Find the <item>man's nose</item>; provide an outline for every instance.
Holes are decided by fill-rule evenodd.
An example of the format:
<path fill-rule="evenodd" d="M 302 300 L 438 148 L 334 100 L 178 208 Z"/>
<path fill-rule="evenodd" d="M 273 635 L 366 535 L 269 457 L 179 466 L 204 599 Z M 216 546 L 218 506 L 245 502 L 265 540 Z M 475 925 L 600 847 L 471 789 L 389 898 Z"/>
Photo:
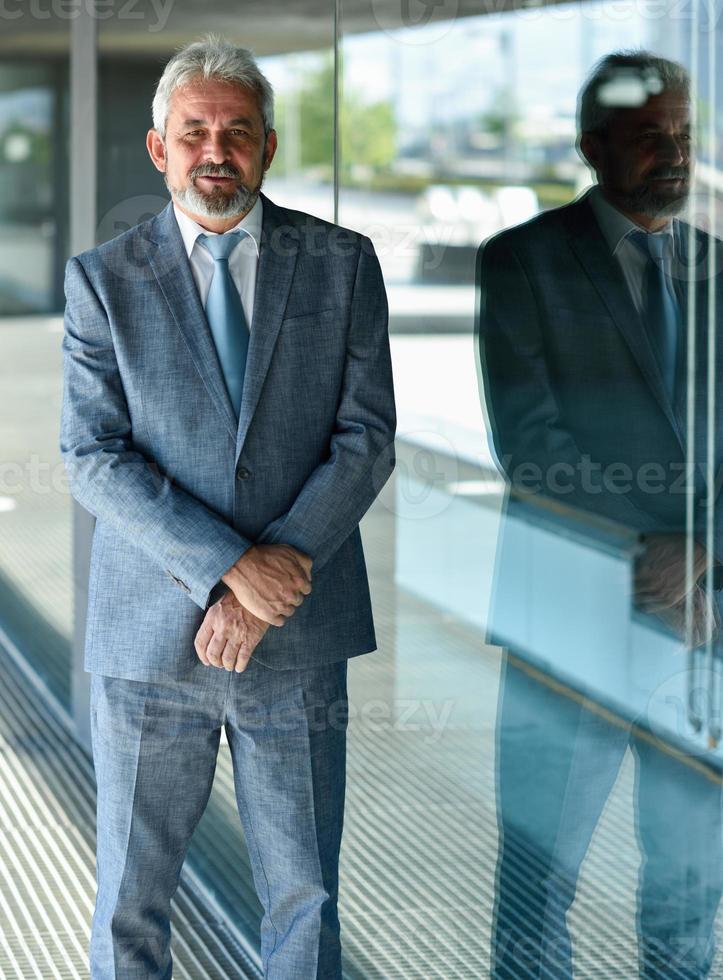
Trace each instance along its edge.
<path fill-rule="evenodd" d="M 229 148 L 228 140 L 224 134 L 209 134 L 204 142 L 204 153 L 209 163 L 221 164 L 227 161 Z"/>
<path fill-rule="evenodd" d="M 673 166 L 679 166 L 685 164 L 688 160 L 689 152 L 688 140 L 679 134 L 664 134 L 659 141 L 658 152 L 659 157 L 667 163 Z"/>

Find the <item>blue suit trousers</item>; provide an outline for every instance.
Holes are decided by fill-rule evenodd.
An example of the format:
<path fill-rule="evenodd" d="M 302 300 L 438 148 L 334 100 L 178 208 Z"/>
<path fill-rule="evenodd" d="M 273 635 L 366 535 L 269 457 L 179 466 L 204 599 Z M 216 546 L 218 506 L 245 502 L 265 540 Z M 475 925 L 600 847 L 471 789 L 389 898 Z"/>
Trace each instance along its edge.
<path fill-rule="evenodd" d="M 341 980 L 341 955 L 337 909 L 338 863 L 343 824 L 347 719 L 346 660 L 305 669 L 273 670 L 252 659 L 243 674 L 197 664 L 190 678 L 159 683 L 91 675 L 91 733 L 97 784 L 97 894 L 90 945 L 91 980 L 169 980 L 173 974 L 170 947 L 170 908 L 191 837 L 208 803 L 223 726 L 232 756 L 236 800 L 251 860 L 256 890 L 264 911 L 261 934 L 264 975 L 269 980 Z"/>
<path fill-rule="evenodd" d="M 715 919 L 723 888 L 723 849 L 721 839 L 721 785 L 669 755 L 653 740 L 638 736 L 632 728 L 612 723 L 543 685 L 507 661 L 500 691 L 497 738 L 498 762 L 497 777 L 498 815 L 501 843 L 498 858 L 493 934 L 493 980 L 573 980 L 573 950 L 566 917 L 576 895 L 579 871 L 629 745 L 637 766 L 634 802 L 635 831 L 642 859 L 637 897 L 638 975 L 642 980 L 706 980 L 715 954 Z M 595 936 L 580 937 L 589 945 Z"/>

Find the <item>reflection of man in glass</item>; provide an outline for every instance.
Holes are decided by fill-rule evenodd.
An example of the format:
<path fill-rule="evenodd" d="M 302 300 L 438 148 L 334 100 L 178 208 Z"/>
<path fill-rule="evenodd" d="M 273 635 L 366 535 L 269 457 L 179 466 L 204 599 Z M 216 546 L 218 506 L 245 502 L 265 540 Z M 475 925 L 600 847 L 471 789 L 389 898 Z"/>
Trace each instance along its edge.
<path fill-rule="evenodd" d="M 677 218 L 688 200 L 691 159 L 689 82 L 685 70 L 677 64 L 641 52 L 607 56 L 596 66 L 581 92 L 579 106 L 580 151 L 596 173 L 598 185 L 578 200 L 497 235 L 480 249 L 480 358 L 494 450 L 517 499 L 533 497 L 565 523 L 563 504 L 641 531 L 643 549 L 636 566 L 635 603 L 694 648 L 717 630 L 718 612 L 701 583 L 708 566 L 723 556 L 723 536 L 716 520 L 712 561 L 705 550 L 706 401 L 708 368 L 707 312 L 712 283 L 719 302 L 719 277 L 700 273 L 720 266 L 719 244 Z M 643 728 L 595 708 L 595 689 L 562 695 L 523 662 L 534 659 L 534 648 L 506 658 L 498 722 L 498 800 L 501 836 L 493 946 L 496 978 L 573 976 L 566 914 L 574 898 L 580 866 L 629 744 L 636 760 L 636 820 L 642 857 L 638 903 L 641 977 L 707 977 L 713 955 L 713 923 L 721 892 L 720 784 L 672 756 Z M 525 616 L 524 598 L 515 596 L 515 561 L 503 526 L 494 602 L 504 589 Z M 688 417 L 686 316 L 692 291 L 697 309 L 694 412 Z M 692 516 L 694 536 L 686 557 L 686 452 L 695 456 Z M 717 431 L 713 439 L 716 469 L 723 453 Z M 591 615 L 587 628 L 592 636 L 600 621 Z M 708 266 L 708 246 L 716 248 L 715 261 Z M 605 616 L 605 596 L 595 606 Z"/>

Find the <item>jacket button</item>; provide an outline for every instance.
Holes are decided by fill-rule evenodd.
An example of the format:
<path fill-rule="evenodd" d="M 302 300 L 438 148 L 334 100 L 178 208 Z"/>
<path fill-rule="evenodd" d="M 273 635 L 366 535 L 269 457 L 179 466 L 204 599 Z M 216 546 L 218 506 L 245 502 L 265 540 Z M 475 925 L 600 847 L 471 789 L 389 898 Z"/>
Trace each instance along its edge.
<path fill-rule="evenodd" d="M 245 467 L 239 466 L 236 471 L 236 478 L 239 480 L 244 480 L 251 476 L 251 472 Z"/>

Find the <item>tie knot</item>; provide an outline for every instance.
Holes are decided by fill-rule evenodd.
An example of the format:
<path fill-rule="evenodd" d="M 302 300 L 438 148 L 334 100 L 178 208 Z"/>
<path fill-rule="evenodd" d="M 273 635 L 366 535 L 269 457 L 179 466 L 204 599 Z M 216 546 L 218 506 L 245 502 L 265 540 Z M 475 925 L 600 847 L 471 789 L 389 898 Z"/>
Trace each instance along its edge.
<path fill-rule="evenodd" d="M 232 233 L 208 236 L 204 234 L 200 234 L 197 239 L 209 252 L 215 261 L 223 260 L 227 260 L 240 241 L 245 232 L 234 232 Z"/>
<path fill-rule="evenodd" d="M 668 240 L 670 236 L 666 233 L 647 233 L 641 230 L 634 230 L 629 233 L 629 238 L 643 253 L 647 257 L 651 258 L 658 263 L 663 261 Z"/>

